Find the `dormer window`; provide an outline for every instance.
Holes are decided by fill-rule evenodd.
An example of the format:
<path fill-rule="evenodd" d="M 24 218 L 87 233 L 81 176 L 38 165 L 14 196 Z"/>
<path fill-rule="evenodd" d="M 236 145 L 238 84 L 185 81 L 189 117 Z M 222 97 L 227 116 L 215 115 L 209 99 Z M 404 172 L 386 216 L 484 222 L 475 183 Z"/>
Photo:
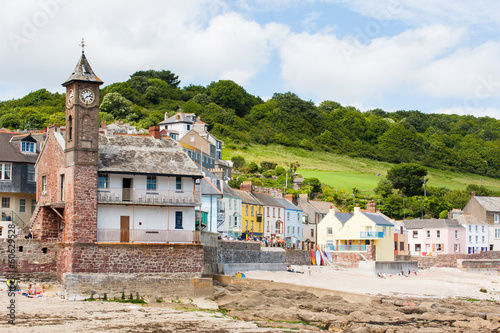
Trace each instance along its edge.
<path fill-rule="evenodd" d="M 21 152 L 28 153 L 36 153 L 36 143 L 32 142 L 21 141 Z"/>
<path fill-rule="evenodd" d="M 186 127 L 188 131 L 192 128 L 191 127 L 188 123 L 186 126 Z"/>

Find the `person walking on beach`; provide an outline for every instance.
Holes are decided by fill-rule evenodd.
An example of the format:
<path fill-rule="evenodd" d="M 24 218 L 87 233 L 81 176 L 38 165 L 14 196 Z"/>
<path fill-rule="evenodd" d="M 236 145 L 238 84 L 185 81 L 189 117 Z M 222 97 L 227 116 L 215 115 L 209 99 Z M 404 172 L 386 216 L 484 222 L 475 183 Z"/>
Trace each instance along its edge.
<path fill-rule="evenodd" d="M 311 267 L 308 267 L 308 275 L 311 276 L 312 271 Z"/>

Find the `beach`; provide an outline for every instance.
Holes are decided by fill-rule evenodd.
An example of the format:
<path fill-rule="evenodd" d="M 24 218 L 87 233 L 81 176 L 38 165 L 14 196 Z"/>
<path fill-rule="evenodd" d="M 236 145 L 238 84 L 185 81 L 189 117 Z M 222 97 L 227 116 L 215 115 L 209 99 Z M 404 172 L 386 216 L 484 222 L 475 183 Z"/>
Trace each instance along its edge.
<path fill-rule="evenodd" d="M 497 292 L 500 277 L 496 274 L 462 272 L 456 269 L 437 268 L 421 271 L 409 277 L 389 276 L 385 279 L 377 277 L 374 273 L 355 270 L 336 270 L 330 267 L 313 267 L 310 277 L 306 266 L 293 266 L 305 274 L 263 271 L 244 272 L 246 278 L 234 278 L 231 283 L 214 282 L 214 295 L 203 299 L 168 299 L 148 300 L 149 304 L 130 304 L 105 301 L 68 301 L 57 296 L 58 284 L 49 285 L 46 297 L 30 298 L 16 295 L 16 325 L 7 324 L 6 310 L 9 300 L 6 292 L 0 292 L 0 304 L 5 304 L 0 325 L 0 332 L 244 332 L 316 332 L 321 331 L 360 332 L 492 332 L 500 328 L 500 296 Z"/>

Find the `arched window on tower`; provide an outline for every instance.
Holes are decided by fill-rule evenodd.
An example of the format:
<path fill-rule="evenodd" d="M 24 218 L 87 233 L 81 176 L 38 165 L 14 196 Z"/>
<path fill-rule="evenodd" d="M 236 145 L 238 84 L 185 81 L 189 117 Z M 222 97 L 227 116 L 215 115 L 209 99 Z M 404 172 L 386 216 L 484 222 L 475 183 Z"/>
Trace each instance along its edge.
<path fill-rule="evenodd" d="M 72 140 L 73 124 L 72 119 L 73 121 L 71 114 L 68 118 L 68 140 Z"/>

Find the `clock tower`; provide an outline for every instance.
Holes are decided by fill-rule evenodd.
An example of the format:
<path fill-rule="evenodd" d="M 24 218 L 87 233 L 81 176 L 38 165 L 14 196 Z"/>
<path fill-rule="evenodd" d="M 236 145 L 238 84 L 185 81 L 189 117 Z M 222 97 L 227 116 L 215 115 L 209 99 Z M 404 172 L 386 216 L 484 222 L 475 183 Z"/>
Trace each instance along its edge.
<path fill-rule="evenodd" d="M 89 64 L 85 55 L 84 50 L 85 45 L 82 39 L 82 54 L 75 68 L 69 78 L 62 84 L 66 89 L 66 142 L 65 146 L 66 166 L 77 165 L 97 165 L 98 159 L 98 141 L 99 119 L 99 86 L 103 83 L 95 74 Z"/>
<path fill-rule="evenodd" d="M 65 205 L 64 240 L 68 242 L 92 243 L 97 241 L 97 191 L 98 169 L 99 109 L 99 86 L 104 83 L 95 74 L 89 64 L 84 52 L 84 44 L 82 39 L 82 54 L 75 68 L 70 76 L 63 84 L 66 89 L 66 124 L 64 156 L 65 160 L 65 172 L 60 176 L 61 188 L 65 189 L 64 199 Z"/>

